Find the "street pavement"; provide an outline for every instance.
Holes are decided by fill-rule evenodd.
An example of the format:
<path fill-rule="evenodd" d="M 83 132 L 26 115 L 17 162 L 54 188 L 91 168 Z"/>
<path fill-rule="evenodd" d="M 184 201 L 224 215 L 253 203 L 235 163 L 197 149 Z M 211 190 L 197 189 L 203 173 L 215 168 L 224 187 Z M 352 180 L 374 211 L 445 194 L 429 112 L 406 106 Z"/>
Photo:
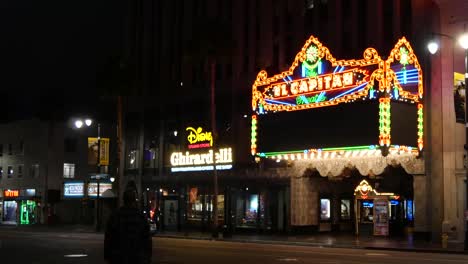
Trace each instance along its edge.
<path fill-rule="evenodd" d="M 464 264 L 468 263 L 468 255 L 460 254 L 410 252 L 323 247 L 317 246 L 306 246 L 223 241 L 153 237 L 153 263 L 170 264 L 188 263 L 192 264 L 203 263 L 220 263 L 227 264 L 240 263 L 244 264 L 251 263 L 312 263 L 316 264 L 375 263 L 383 264 L 388 263 L 410 263 L 414 264 L 421 263 L 427 264 L 438 263 Z M 51 263 L 104 263 L 102 250 L 103 244 L 103 235 L 94 233 L 65 232 L 41 232 L 28 230 L 0 229 L 0 263 L 30 263 L 34 264 Z"/>

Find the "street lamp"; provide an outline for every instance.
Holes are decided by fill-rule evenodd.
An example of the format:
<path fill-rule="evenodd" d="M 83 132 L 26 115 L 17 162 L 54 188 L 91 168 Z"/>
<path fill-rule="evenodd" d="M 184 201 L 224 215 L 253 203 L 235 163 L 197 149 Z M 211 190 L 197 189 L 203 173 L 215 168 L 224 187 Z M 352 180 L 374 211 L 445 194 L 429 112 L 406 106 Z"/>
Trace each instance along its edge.
<path fill-rule="evenodd" d="M 100 231 L 100 183 L 101 177 L 100 172 L 101 174 L 100 159 L 100 125 L 98 122 L 97 127 L 97 162 L 96 160 L 97 168 L 97 173 L 95 178 L 97 182 L 97 187 L 96 206 L 96 231 Z M 80 119 L 76 120 L 74 123 L 76 128 L 80 129 L 83 125 L 83 122 L 88 127 L 90 127 L 93 123 L 92 119 L 88 118 L 87 117 L 84 121 L 84 122 Z M 112 179 L 111 180 L 113 183 Z"/>
<path fill-rule="evenodd" d="M 465 33 L 459 37 L 458 41 L 460 45 L 465 51 L 465 55 L 464 59 L 465 63 L 465 148 L 468 148 L 468 121 L 467 123 L 468 117 L 468 92 L 467 94 L 468 88 L 468 33 Z M 466 216 L 466 212 L 468 212 L 468 169 L 465 165 L 466 177 L 466 190 L 465 221 L 465 233 L 464 246 L 465 250 L 468 250 L 468 217 Z M 439 46 L 436 41 L 432 40 L 428 44 L 427 48 L 431 54 L 435 54 L 438 50 Z M 444 36 L 449 38 L 453 41 L 454 37 L 444 34 L 437 33 L 436 35 Z"/>

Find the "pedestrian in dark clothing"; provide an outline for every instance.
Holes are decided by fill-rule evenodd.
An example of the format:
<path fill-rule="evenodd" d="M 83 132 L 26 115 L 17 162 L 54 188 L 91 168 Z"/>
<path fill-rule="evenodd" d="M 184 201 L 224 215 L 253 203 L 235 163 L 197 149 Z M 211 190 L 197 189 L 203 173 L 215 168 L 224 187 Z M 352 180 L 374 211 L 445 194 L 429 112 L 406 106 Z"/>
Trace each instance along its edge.
<path fill-rule="evenodd" d="M 152 240 L 148 222 L 137 206 L 137 197 L 136 190 L 130 189 L 125 191 L 123 195 L 124 205 L 116 212 L 111 216 L 107 224 L 105 235 L 104 248 L 104 257 L 110 264 L 125 264 L 129 263 L 142 264 L 146 264 L 151 262 L 152 250 Z"/>

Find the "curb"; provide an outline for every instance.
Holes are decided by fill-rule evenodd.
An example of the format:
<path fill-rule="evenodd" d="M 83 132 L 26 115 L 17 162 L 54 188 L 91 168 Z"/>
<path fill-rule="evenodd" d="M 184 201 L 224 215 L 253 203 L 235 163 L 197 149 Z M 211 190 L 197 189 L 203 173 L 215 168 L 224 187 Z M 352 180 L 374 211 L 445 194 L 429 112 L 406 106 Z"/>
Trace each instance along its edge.
<path fill-rule="evenodd" d="M 433 249 L 419 248 L 399 248 L 383 247 L 367 246 L 345 245 L 340 244 L 338 245 L 318 243 L 305 242 L 285 241 L 263 240 L 253 239 L 240 239 L 201 237 L 197 237 L 174 235 L 164 235 L 156 234 L 154 237 L 178 239 L 203 240 L 208 241 L 212 240 L 215 241 L 226 242 L 249 243 L 263 244 L 282 245 L 289 245 L 309 247 L 324 248 L 336 248 L 359 249 L 372 250 L 395 251 L 405 252 L 426 253 L 453 254 L 464 255 L 468 255 L 468 251 L 456 250 Z"/>

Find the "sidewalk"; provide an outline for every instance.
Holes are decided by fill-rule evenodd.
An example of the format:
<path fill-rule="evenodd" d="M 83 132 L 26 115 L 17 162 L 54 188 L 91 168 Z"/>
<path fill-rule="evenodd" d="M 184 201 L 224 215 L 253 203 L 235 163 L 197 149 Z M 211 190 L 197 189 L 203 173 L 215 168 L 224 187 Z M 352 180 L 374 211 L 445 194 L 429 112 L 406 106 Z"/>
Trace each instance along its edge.
<path fill-rule="evenodd" d="M 464 251 L 464 243 L 449 243 L 448 247 L 444 249 L 441 244 L 424 241 L 401 238 L 375 237 L 357 237 L 351 234 L 339 234 L 325 233 L 310 235 L 271 235 L 249 234 L 233 234 L 232 236 L 224 238 L 220 232 L 218 238 L 213 238 L 211 232 L 195 232 L 191 231 L 183 232 L 176 232 L 165 231 L 154 234 L 155 237 L 186 239 L 211 240 L 234 242 L 249 243 L 275 244 L 282 245 L 294 245 L 320 247 L 368 249 L 384 250 L 407 251 L 433 253 L 441 253 L 468 254 L 468 251 Z M 22 226 L 0 225 L 0 231 L 3 229 L 31 232 L 47 232 L 70 233 L 96 233 L 94 226 L 84 225 L 64 225 L 50 226 L 44 225 Z M 100 233 L 104 233 L 102 228 Z"/>
<path fill-rule="evenodd" d="M 166 231 L 155 234 L 156 237 L 161 237 L 185 239 L 190 239 L 213 240 L 249 243 L 280 244 L 322 247 L 343 248 L 369 249 L 384 250 L 407 251 L 434 253 L 443 253 L 468 254 L 468 251 L 464 251 L 464 243 L 449 243 L 447 248 L 443 249 L 441 244 L 424 241 L 400 238 L 374 237 L 359 237 L 349 234 L 334 234 L 326 233 L 322 234 L 306 235 L 251 235 L 235 234 L 230 237 L 223 238 L 221 233 L 217 239 L 212 238 L 212 234 L 207 232 L 168 232 Z"/>

